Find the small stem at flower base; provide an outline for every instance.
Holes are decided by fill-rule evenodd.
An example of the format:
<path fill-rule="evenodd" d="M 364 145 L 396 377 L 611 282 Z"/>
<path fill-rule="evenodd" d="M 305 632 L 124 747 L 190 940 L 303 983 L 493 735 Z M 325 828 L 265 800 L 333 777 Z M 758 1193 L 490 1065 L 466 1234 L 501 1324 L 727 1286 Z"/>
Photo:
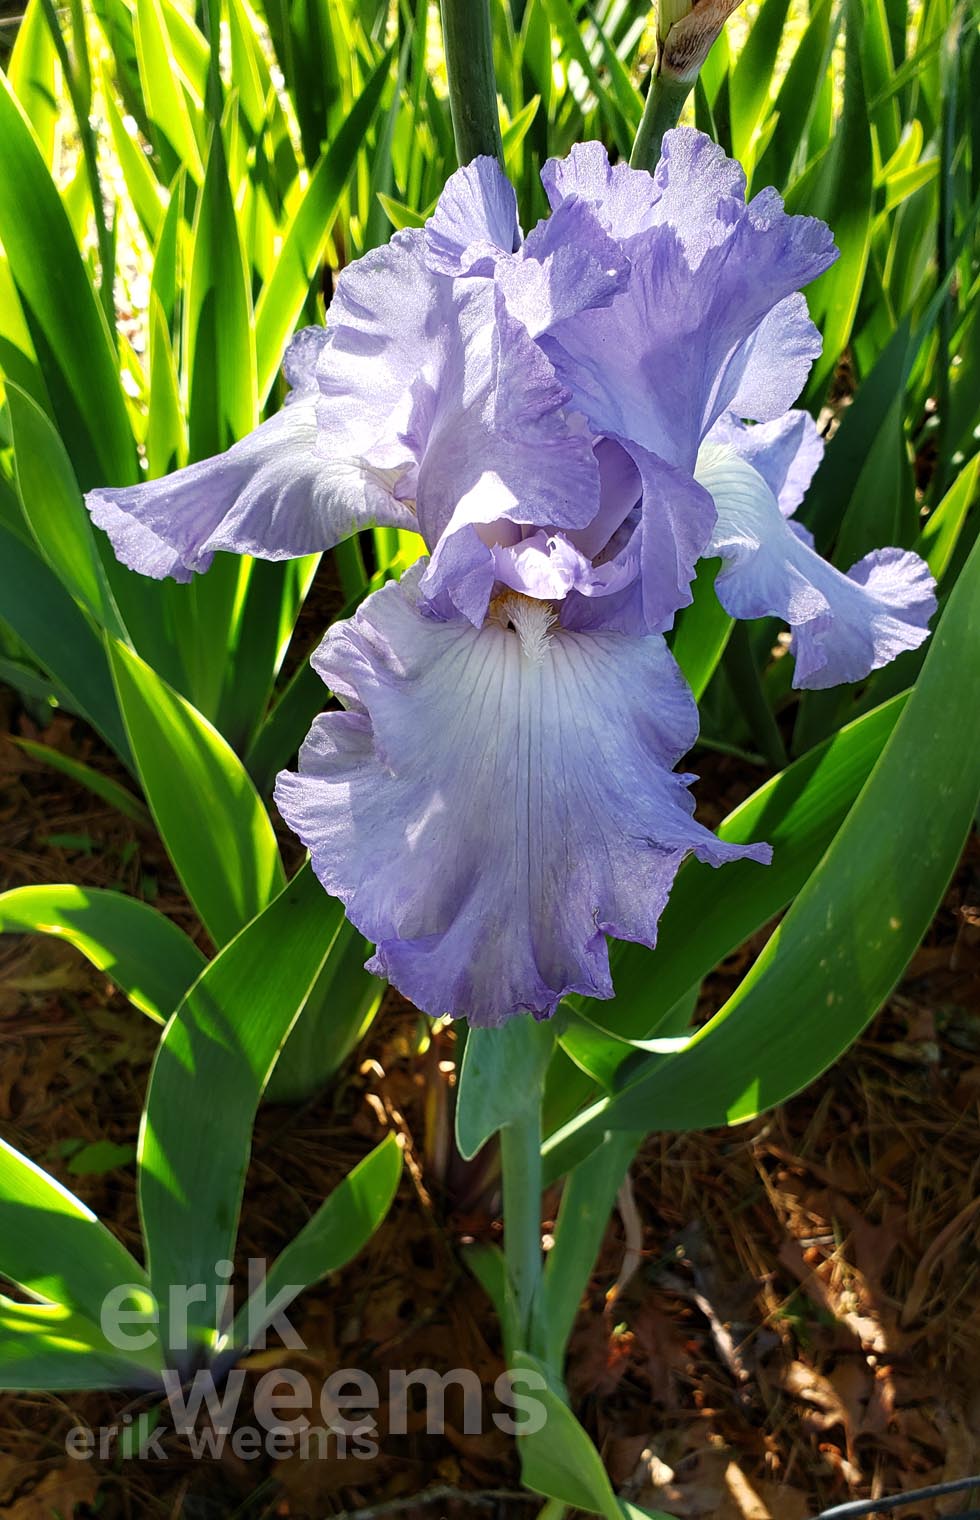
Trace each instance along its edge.
<path fill-rule="evenodd" d="M 663 135 L 676 126 L 685 102 L 694 85 L 695 79 L 685 80 L 654 71 L 651 75 L 645 106 L 629 161 L 632 168 L 653 172 L 660 158 Z"/>
<path fill-rule="evenodd" d="M 542 1166 L 541 1161 L 541 1114 L 539 1101 L 532 1104 L 527 1111 L 500 1131 L 504 1216 L 504 1253 L 509 1276 L 515 1294 L 519 1328 L 523 1346 L 527 1350 L 532 1308 L 542 1273 L 541 1227 Z"/>
<path fill-rule="evenodd" d="M 458 162 L 463 166 L 479 155 L 496 156 L 503 167 L 503 154 L 498 111 L 493 56 L 493 38 L 489 0 L 442 0 L 441 9 L 444 50 L 448 80 L 450 105 Z"/>

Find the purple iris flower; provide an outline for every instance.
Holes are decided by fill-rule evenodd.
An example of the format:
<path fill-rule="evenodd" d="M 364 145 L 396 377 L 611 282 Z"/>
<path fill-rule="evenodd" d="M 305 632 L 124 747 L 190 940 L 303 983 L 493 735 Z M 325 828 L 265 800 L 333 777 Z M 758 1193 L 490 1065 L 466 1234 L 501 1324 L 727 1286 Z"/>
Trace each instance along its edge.
<path fill-rule="evenodd" d="M 769 847 L 725 845 L 692 817 L 691 780 L 672 769 L 697 739 L 697 706 L 662 638 L 686 603 L 699 557 L 721 557 L 716 593 L 734 617 L 780 616 L 791 625 L 796 685 L 816 688 L 859 679 L 925 638 L 936 598 L 923 561 L 899 549 L 874 552 L 844 575 L 815 553 L 807 531 L 792 519 L 823 451 L 811 418 L 791 409 L 821 344 L 799 290 L 837 256 L 828 228 L 815 219 L 788 215 L 770 189 L 746 203 L 743 171 L 702 133 L 669 131 L 655 175 L 610 163 L 600 144 L 584 144 L 542 171 L 552 214 L 523 238 L 513 190 L 493 159 L 478 159 L 452 176 L 427 227 L 403 232 L 341 273 L 326 328 L 300 332 L 285 357 L 291 393 L 285 409 L 227 452 L 156 482 L 92 493 L 88 506 L 125 563 L 146 574 L 187 580 L 221 549 L 278 559 L 320 550 L 373 523 L 418 530 L 430 555 L 328 632 L 312 663 L 345 708 L 317 718 L 293 772 L 280 774 L 275 795 L 282 815 L 308 847 L 319 879 L 378 948 L 370 964 L 427 1012 L 492 1026 L 523 1010 L 545 1018 L 568 992 L 612 997 L 606 936 L 654 944 L 658 919 L 683 858 L 769 860 Z"/>

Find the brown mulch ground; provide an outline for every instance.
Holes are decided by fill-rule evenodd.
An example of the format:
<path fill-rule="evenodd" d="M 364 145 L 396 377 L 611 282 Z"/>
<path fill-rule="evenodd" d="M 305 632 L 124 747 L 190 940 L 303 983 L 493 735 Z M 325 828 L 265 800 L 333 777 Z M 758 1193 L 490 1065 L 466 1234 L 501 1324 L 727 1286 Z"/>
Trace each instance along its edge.
<path fill-rule="evenodd" d="M 980 852 L 975 839 L 906 981 L 860 1043 L 821 1081 L 773 1115 L 737 1130 L 648 1140 L 632 1170 L 630 1194 L 613 1220 L 573 1338 L 568 1376 L 576 1406 L 625 1496 L 682 1517 L 797 1520 L 854 1496 L 900 1491 L 980 1470 L 980 1272 L 976 1247 L 980 1199 Z M 335 1279 L 305 1294 L 295 1320 L 309 1351 L 253 1356 L 249 1384 L 271 1365 L 292 1365 L 315 1381 L 352 1362 L 384 1383 L 390 1368 L 471 1366 L 490 1385 L 502 1367 L 494 1316 L 459 1251 L 465 1238 L 495 1238 L 497 1201 L 485 1171 L 454 1158 L 448 1148 L 452 1033 L 418 1056 L 419 1016 L 392 995 L 368 1040 L 330 1090 L 301 1109 L 265 1108 L 257 1129 L 239 1254 L 273 1257 L 326 1193 L 391 1126 L 404 1134 L 410 1163 L 389 1219 L 359 1258 Z M 64 1435 L 75 1425 L 105 1426 L 143 1408 L 124 1395 L 0 1395 L 0 1515 L 20 1520 L 77 1515 L 199 1520 L 267 1516 L 532 1516 L 538 1507 L 519 1495 L 514 1449 L 502 1434 L 467 1435 L 451 1395 L 446 1435 L 432 1438 L 410 1417 L 407 1435 L 385 1437 L 377 1459 L 243 1461 L 230 1454 L 195 1462 L 184 1439 L 163 1435 L 164 1461 L 124 1460 L 114 1442 L 104 1462 L 68 1463 Z M 48 939 L 0 938 L 0 1118 L 5 1136 L 77 1191 L 133 1250 L 139 1251 L 134 1166 L 126 1153 L 106 1172 L 78 1171 L 79 1146 L 105 1140 L 132 1147 L 157 1030 L 69 948 Z M 75 881 L 142 894 L 193 931 L 194 923 L 155 838 L 0 739 L 0 883 Z M 730 760 L 706 764 L 702 794 L 723 807 L 756 780 Z M 112 772 L 112 763 L 81 726 L 59 716 L 42 737 Z M 0 728 L 37 736 L 13 699 L 0 697 Z M 903 1511 L 903 1520 L 926 1520 L 964 1508 L 956 1498 Z M 751 947 L 725 967 L 708 1000 L 743 969 Z M 627 1259 L 633 1274 L 613 1297 Z M 434 1502 L 399 1504 L 429 1490 Z"/>

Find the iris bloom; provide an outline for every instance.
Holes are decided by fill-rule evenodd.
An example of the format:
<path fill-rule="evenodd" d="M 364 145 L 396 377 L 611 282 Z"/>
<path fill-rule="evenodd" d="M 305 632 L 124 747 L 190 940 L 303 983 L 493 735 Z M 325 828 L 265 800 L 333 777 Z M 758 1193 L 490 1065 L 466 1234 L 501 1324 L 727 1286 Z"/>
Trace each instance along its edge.
<path fill-rule="evenodd" d="M 686 603 L 699 557 L 721 557 L 716 594 L 734 617 L 779 616 L 791 625 L 796 685 L 817 688 L 859 679 L 924 639 L 935 603 L 931 576 L 916 555 L 891 548 L 866 556 L 845 575 L 820 558 L 793 514 L 821 457 L 822 443 L 808 414 L 790 409 L 821 346 L 799 288 L 825 270 L 837 254 L 825 224 L 786 213 L 771 189 L 746 204 L 743 172 L 701 133 L 670 131 L 655 175 L 610 164 L 600 144 L 584 144 L 542 171 L 552 214 L 523 238 L 513 190 L 493 159 L 479 159 L 452 176 L 426 228 L 401 232 L 341 273 L 326 328 L 301 331 L 285 358 L 291 394 L 285 409 L 221 456 L 134 488 L 93 492 L 88 505 L 125 563 L 146 574 L 187 580 L 221 550 L 279 559 L 325 549 L 371 523 L 417 529 L 430 555 L 327 633 L 313 664 L 344 708 L 317 718 L 293 772 L 279 776 L 275 800 L 309 850 L 319 879 L 378 948 L 370 965 L 425 1010 L 492 1026 L 523 1010 L 548 1017 L 566 992 L 612 996 L 606 935 L 651 944 L 678 866 L 690 852 L 716 866 L 740 856 L 767 861 L 766 845 L 728 846 L 694 820 L 689 781 L 672 769 L 697 739 L 697 706 L 662 638 Z"/>

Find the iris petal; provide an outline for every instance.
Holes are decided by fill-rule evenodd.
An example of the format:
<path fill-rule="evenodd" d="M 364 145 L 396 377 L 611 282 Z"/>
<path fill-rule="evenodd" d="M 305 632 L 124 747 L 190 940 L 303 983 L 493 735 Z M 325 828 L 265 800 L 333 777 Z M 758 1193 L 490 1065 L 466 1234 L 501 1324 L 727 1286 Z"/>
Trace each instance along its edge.
<path fill-rule="evenodd" d="M 414 457 L 389 420 L 408 382 L 403 372 L 388 387 L 368 381 L 377 366 L 361 364 L 362 406 L 333 406 L 320 385 L 325 367 L 332 375 L 339 369 L 332 330 L 312 328 L 297 333 L 286 353 L 283 369 L 292 390 L 284 409 L 220 455 L 193 464 L 166 477 L 125 488 L 102 488 L 89 493 L 85 500 L 94 522 L 108 533 L 117 557 L 131 568 L 150 577 L 189 581 L 195 572 L 206 572 L 217 550 L 281 561 L 324 550 L 360 529 L 377 524 L 408 528 L 416 526 L 413 508 L 398 498 L 398 483 L 415 468 Z M 347 382 L 356 394 L 358 375 L 347 373 Z M 383 433 L 386 420 L 390 424 L 386 448 Z"/>
<path fill-rule="evenodd" d="M 671 629 L 676 611 L 692 601 L 691 583 L 694 577 L 697 560 L 705 553 L 715 521 L 715 510 L 710 494 L 685 471 L 666 462 L 636 445 L 628 448 L 640 472 L 642 487 L 641 583 L 645 625 L 650 631 L 662 632 Z"/>
<path fill-rule="evenodd" d="M 116 532 L 130 559 L 156 552 L 156 536 L 177 551 L 182 579 L 193 569 L 205 569 L 215 548 L 279 559 L 326 548 L 351 532 L 378 523 L 416 528 L 414 509 L 418 470 L 433 424 L 437 399 L 445 396 L 444 376 L 455 385 L 461 311 L 466 297 L 450 281 L 425 267 L 423 233 L 409 229 L 348 267 L 339 275 L 326 329 L 308 329 L 297 335 L 287 352 L 283 370 L 294 389 L 288 407 L 221 456 L 130 491 L 98 493 L 92 503 L 95 519 Z M 132 515 L 135 526 L 121 524 L 120 511 Z M 463 402 L 458 388 L 451 399 Z"/>
<path fill-rule="evenodd" d="M 414 527 L 413 512 L 393 498 L 385 475 L 354 460 L 329 460 L 317 452 L 316 401 L 304 394 L 222 455 L 197 463 L 166 477 L 127 488 L 94 490 L 85 499 L 94 522 L 108 533 L 118 559 L 146 576 L 189 582 L 193 573 L 207 570 L 216 551 L 224 550 L 278 561 L 324 550 L 359 529 L 375 523 Z"/>
<path fill-rule="evenodd" d="M 607 305 L 627 283 L 630 265 L 619 245 L 605 232 L 586 202 L 572 198 L 562 203 L 554 213 L 532 230 L 516 258 L 500 261 L 496 267 L 496 279 L 505 296 L 508 310 L 521 321 L 534 337 L 580 311 Z"/>
<path fill-rule="evenodd" d="M 318 395 L 319 448 L 327 457 L 358 456 L 397 475 L 404 482 L 417 464 L 424 446 L 430 396 L 437 393 L 456 319 L 452 281 L 431 271 L 426 265 L 424 234 L 416 228 L 396 232 L 387 246 L 371 251 L 341 271 L 329 310 L 325 340 L 312 374 Z"/>
<path fill-rule="evenodd" d="M 611 167 L 605 147 L 597 141 L 574 146 L 565 160 L 551 159 L 545 164 L 541 175 L 553 212 L 569 197 L 578 197 L 590 207 L 604 228 L 616 239 L 627 240 L 658 225 L 673 225 L 686 245 L 691 263 L 696 266 L 707 247 L 724 240 L 740 211 L 744 211 L 745 178 L 741 166 L 705 135 L 688 127 L 665 132 L 660 160 L 653 174 L 620 163 Z"/>
<path fill-rule="evenodd" d="M 599 141 L 574 145 L 565 159 L 550 158 L 541 169 L 541 178 L 553 213 L 569 198 L 576 197 L 589 206 L 605 229 L 618 239 L 629 237 L 652 225 L 653 210 L 658 194 L 653 177 L 645 171 L 632 170 L 624 163 L 610 165 L 607 150 Z"/>
<path fill-rule="evenodd" d="M 764 191 L 747 205 L 732 195 L 719 197 L 724 211 L 703 223 L 699 237 L 681 196 L 666 196 L 649 210 L 650 225 L 624 242 L 632 269 L 626 288 L 605 307 L 587 310 L 557 323 L 541 341 L 576 404 L 597 432 L 625 437 L 667 461 L 692 471 L 700 442 L 725 410 L 760 421 L 780 416 L 798 395 L 809 366 L 820 350 L 820 340 L 797 288 L 827 268 L 837 254 L 827 227 L 812 218 L 786 215 L 775 192 Z M 710 161 L 724 167 L 715 150 Z"/>
<path fill-rule="evenodd" d="M 431 269 L 449 275 L 489 275 L 502 254 L 511 254 L 519 245 L 521 237 L 517 216 L 516 193 L 494 157 L 480 155 L 450 177 L 425 228 L 427 263 Z"/>
<path fill-rule="evenodd" d="M 697 736 L 696 706 L 661 638 L 568 632 L 548 625 L 547 611 L 522 600 L 529 622 L 522 635 L 495 619 L 478 631 L 464 621 L 439 623 L 420 615 L 413 572 L 371 596 L 352 620 L 331 629 L 314 664 L 350 710 L 318 718 L 301 754 L 299 774 L 282 773 L 275 793 L 282 815 L 311 851 L 315 871 L 328 891 L 342 898 L 353 922 L 378 945 L 372 966 L 429 1014 L 466 1014 L 474 1024 L 494 1025 L 523 1010 L 547 1017 L 567 991 L 612 996 L 606 933 L 651 944 L 676 871 L 689 851 L 716 865 L 739 856 L 768 860 L 767 846 L 727 846 L 694 820 L 687 778 L 670 770 Z"/>
<path fill-rule="evenodd" d="M 698 465 L 697 477 L 713 497 L 719 515 L 709 551 L 727 562 L 714 583 L 720 602 L 733 617 L 748 618 L 772 615 L 784 618 L 793 629 L 794 685 L 815 690 L 862 679 L 906 650 L 918 647 L 928 635 L 928 622 L 936 607 L 934 580 L 924 562 L 915 554 L 895 548 L 876 551 L 855 564 L 846 575 L 824 560 L 792 521 L 782 515 L 775 495 L 760 473 L 728 447 L 706 446 Z"/>
<path fill-rule="evenodd" d="M 496 287 L 488 282 L 458 282 L 468 287 L 457 292 L 458 323 L 432 408 L 423 462 L 419 474 L 418 507 L 421 529 L 429 545 L 465 523 L 488 523 L 498 518 L 562 528 L 584 527 L 598 510 L 598 472 L 590 437 L 574 427 L 564 413 L 569 393 L 556 376 L 554 368 L 520 322 L 510 316 Z"/>
<path fill-rule="evenodd" d="M 759 472 L 777 499 L 781 513 L 789 517 L 802 502 L 805 493 L 823 457 L 824 443 L 810 414 L 801 410 L 791 410 L 770 422 L 747 426 L 731 413 L 725 414 L 716 422 L 706 442 L 710 444 L 728 445 Z"/>
<path fill-rule="evenodd" d="M 547 526 L 554 530 L 586 527 L 599 509 L 599 472 L 590 436 L 573 426 L 563 410 L 568 397 L 548 360 L 520 322 L 510 315 L 492 282 L 473 281 L 458 296 L 460 318 L 438 395 L 433 398 L 423 461 L 418 476 L 417 508 L 421 532 L 434 551 L 423 588 L 434 609 L 445 617 L 458 610 L 477 624 L 483 621 L 493 584 L 492 554 L 473 529 L 496 522 Z"/>

